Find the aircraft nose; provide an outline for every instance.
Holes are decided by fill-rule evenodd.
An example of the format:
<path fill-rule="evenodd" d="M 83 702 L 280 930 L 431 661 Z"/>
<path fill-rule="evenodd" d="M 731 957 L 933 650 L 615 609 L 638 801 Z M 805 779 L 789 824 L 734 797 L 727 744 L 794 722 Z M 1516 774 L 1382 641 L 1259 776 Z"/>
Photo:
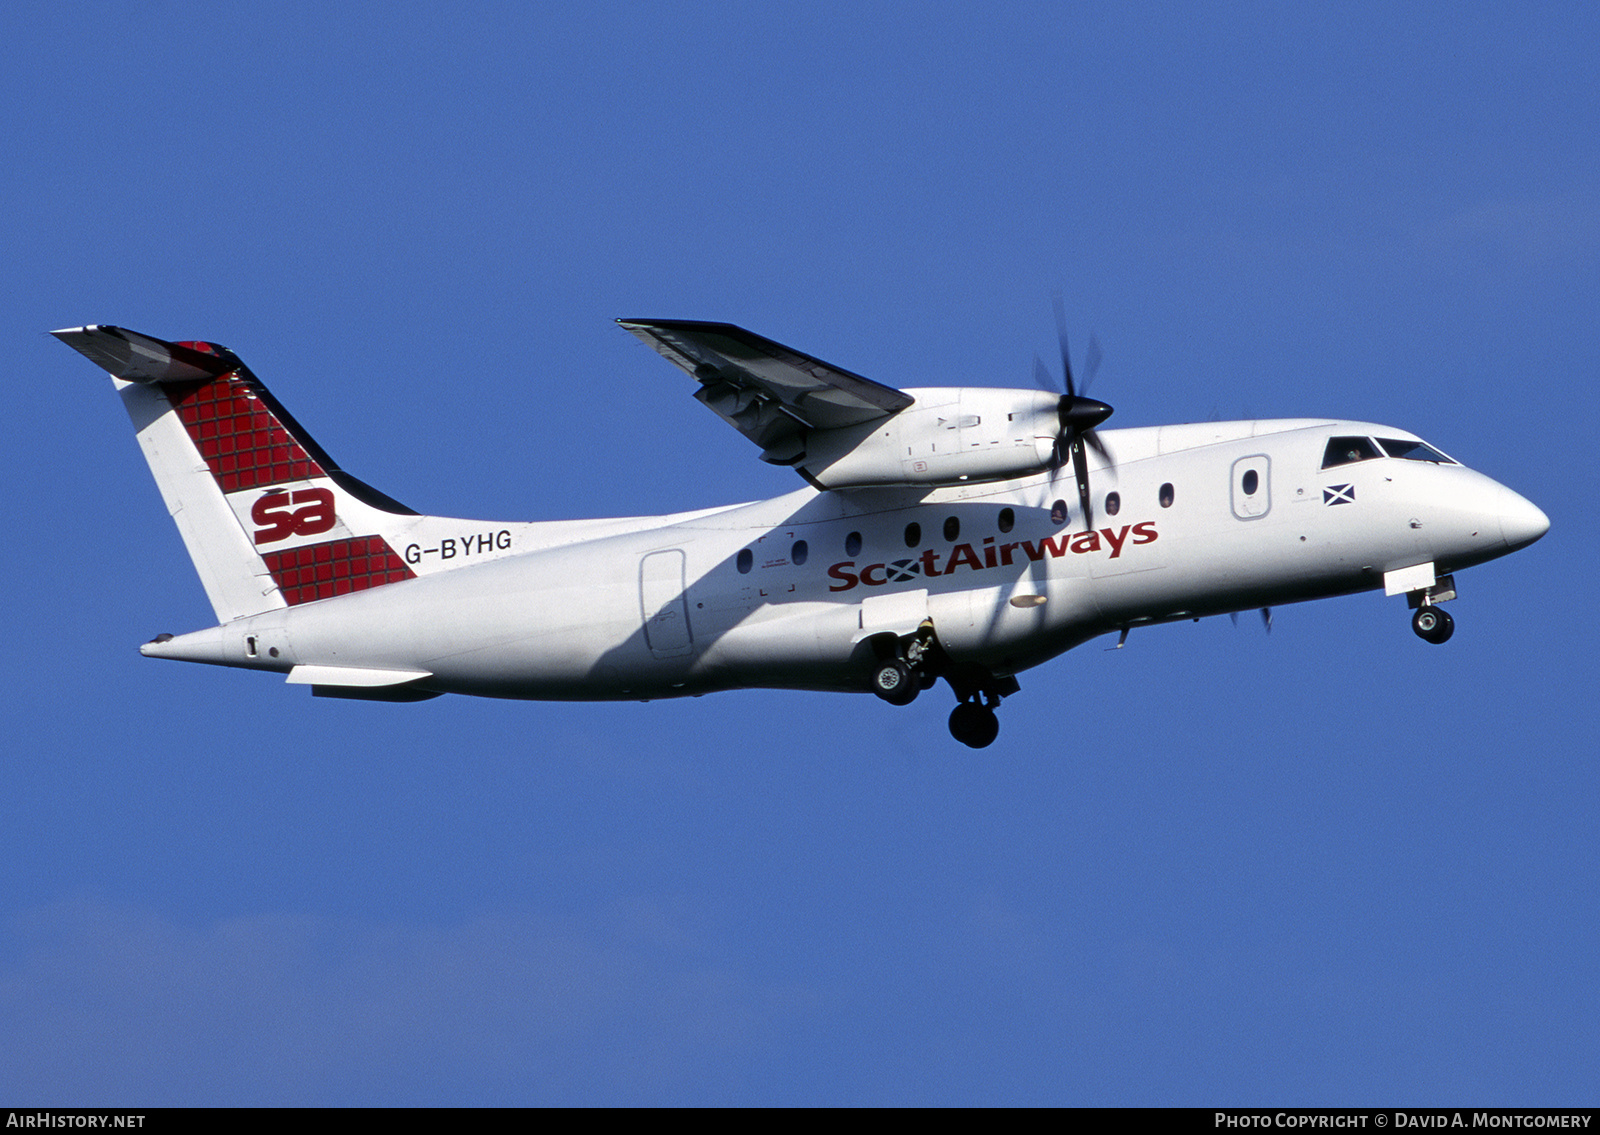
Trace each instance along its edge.
<path fill-rule="evenodd" d="M 1543 536 L 1551 526 L 1545 513 L 1534 504 L 1508 488 L 1502 488 L 1498 509 L 1502 535 L 1509 550 L 1516 550 L 1531 544 Z"/>

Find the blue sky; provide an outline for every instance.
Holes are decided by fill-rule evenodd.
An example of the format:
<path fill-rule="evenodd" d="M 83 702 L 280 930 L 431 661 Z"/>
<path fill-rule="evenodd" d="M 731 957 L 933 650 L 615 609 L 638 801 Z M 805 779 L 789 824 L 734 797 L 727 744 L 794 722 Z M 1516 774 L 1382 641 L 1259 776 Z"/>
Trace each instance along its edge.
<path fill-rule="evenodd" d="M 1600 22 L 1589 5 L 1000 5 L 593 5 L 553 14 L 528 5 L 272 5 L 232 17 L 209 5 L 17 4 L 5 16 L 3 220 L 13 476 L 2 771 L 10 802 L 0 844 L 0 1097 L 40 1104 L 1593 1104 L 1599 1083 L 1596 677 L 1583 580 L 1597 556 L 1593 466 L 1600 275 Z M 1455 639 L 1436 649 L 1412 635 L 1402 600 L 1366 595 L 1278 610 L 1272 632 L 1224 619 L 1140 631 L 1116 654 L 1095 642 L 1023 676 L 995 747 L 975 754 L 948 739 L 946 691 L 899 711 L 872 699 L 758 691 L 644 705 L 501 703 L 447 697 L 412 707 L 318 701 L 269 677 L 141 659 L 137 643 L 213 621 L 107 382 L 45 331 L 95 321 L 234 347 L 344 467 L 423 512 L 512 520 L 668 511 L 775 495 L 798 483 L 692 400 L 686 378 L 611 323 L 617 316 L 729 320 L 890 385 L 1030 385 L 1031 357 L 1053 351 L 1051 294 L 1106 353 L 1094 390 L 1127 426 L 1234 416 L 1347 415 L 1407 427 L 1541 505 L 1553 530 L 1533 548 L 1461 575 Z"/>

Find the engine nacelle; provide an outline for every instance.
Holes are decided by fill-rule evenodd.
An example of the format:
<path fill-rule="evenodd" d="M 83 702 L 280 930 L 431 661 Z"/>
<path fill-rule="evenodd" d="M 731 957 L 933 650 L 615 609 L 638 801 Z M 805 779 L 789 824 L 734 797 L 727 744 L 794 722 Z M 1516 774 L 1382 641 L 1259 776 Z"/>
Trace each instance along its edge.
<path fill-rule="evenodd" d="M 815 484 L 830 490 L 876 486 L 931 486 L 1002 480 L 1035 474 L 1049 468 L 1059 427 L 1059 396 L 1041 391 L 983 388 L 932 388 L 905 390 L 916 402 L 888 418 L 856 427 L 811 431 L 805 436 L 803 457 L 787 460 Z"/>

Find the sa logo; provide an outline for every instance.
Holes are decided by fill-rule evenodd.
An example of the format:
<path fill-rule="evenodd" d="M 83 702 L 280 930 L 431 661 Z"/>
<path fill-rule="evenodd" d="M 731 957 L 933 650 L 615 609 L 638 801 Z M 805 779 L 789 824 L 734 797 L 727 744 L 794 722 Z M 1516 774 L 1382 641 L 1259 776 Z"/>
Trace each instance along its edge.
<path fill-rule="evenodd" d="M 294 535 L 305 536 L 327 532 L 337 523 L 333 493 L 327 488 L 310 488 L 287 492 L 268 493 L 257 500 L 251 508 L 251 519 L 261 527 L 255 532 L 254 541 L 258 545 L 280 541 Z"/>

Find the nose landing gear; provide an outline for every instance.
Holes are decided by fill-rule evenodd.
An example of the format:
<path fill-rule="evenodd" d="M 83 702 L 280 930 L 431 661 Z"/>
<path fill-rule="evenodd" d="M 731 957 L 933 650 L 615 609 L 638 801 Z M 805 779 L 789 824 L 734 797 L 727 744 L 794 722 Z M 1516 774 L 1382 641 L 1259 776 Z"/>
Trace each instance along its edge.
<path fill-rule="evenodd" d="M 1450 639 L 1454 631 L 1454 619 L 1437 604 L 1457 598 L 1453 575 L 1447 575 L 1436 578 L 1426 586 L 1407 590 L 1408 602 L 1413 609 L 1412 626 L 1415 633 L 1427 643 L 1438 645 Z M 1428 564 L 1412 569 L 1404 569 L 1384 574 L 1387 594 L 1394 594 L 1405 587 L 1405 582 L 1422 583 L 1433 577 L 1433 564 Z M 1390 590 L 1390 579 L 1397 580 L 1399 585 Z M 1405 579 L 1421 572 L 1421 578 Z"/>

